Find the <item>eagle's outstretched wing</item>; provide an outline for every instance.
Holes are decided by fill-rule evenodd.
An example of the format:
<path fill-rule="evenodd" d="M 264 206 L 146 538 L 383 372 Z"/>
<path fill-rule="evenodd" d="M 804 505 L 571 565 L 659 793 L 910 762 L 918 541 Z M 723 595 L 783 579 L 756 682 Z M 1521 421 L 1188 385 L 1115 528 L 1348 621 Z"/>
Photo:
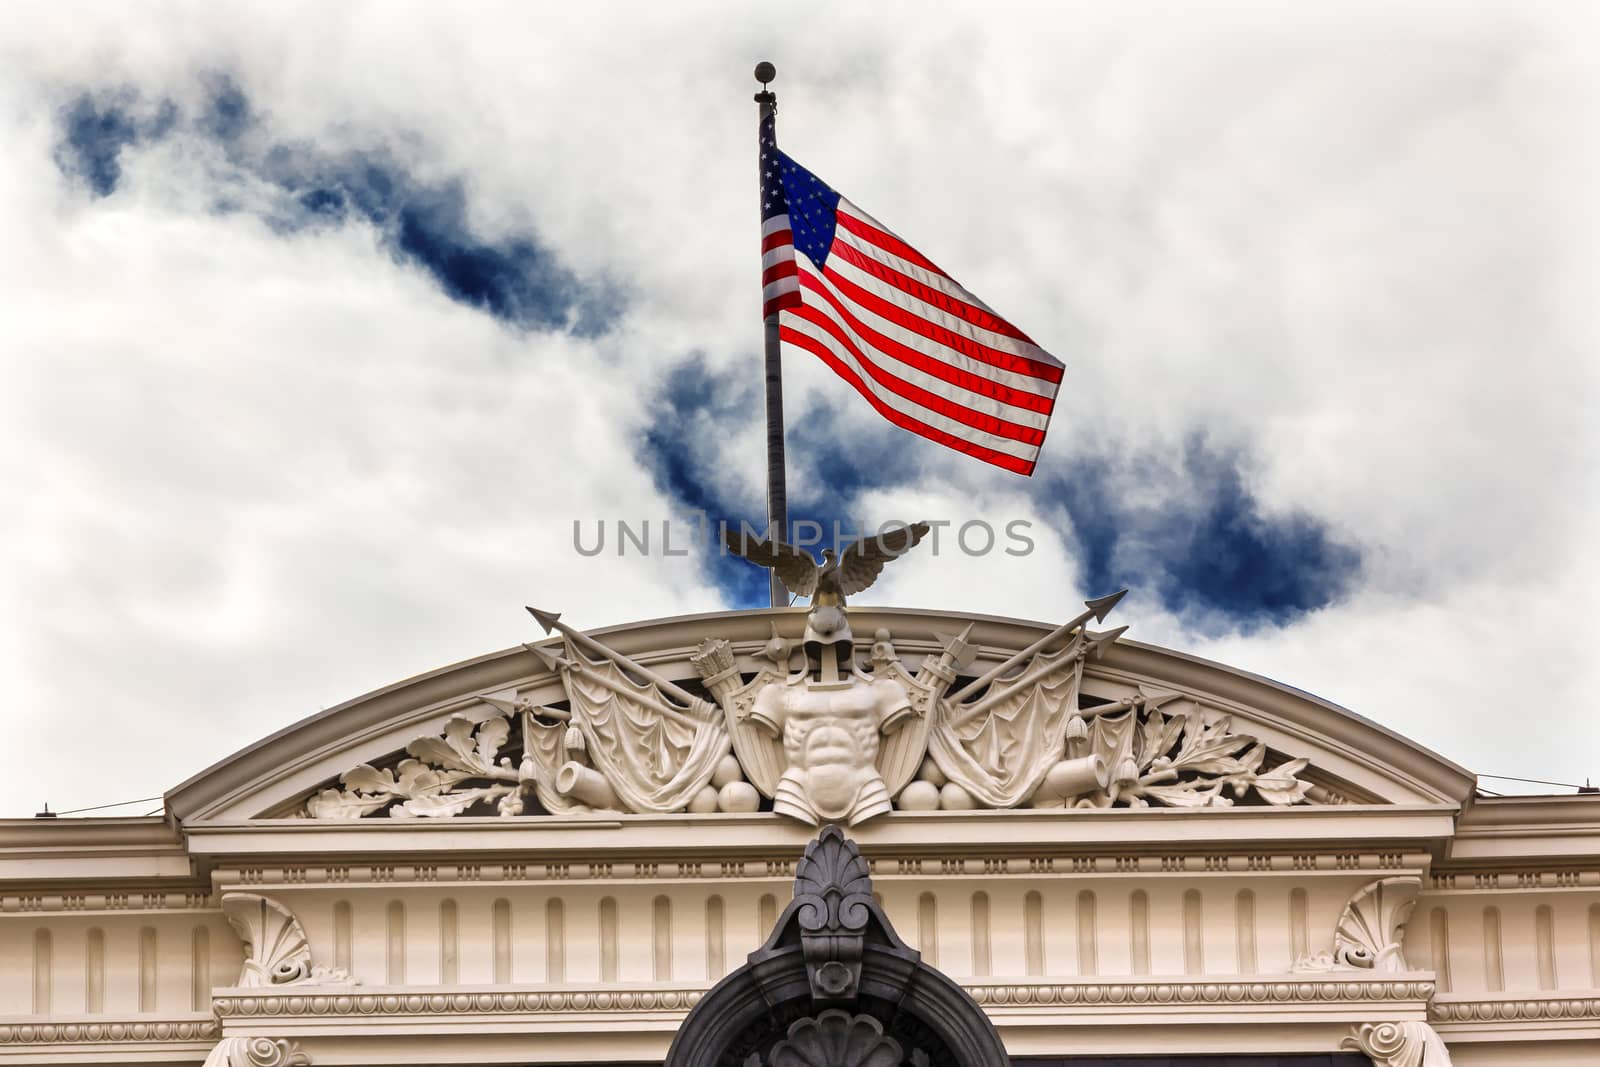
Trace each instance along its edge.
<path fill-rule="evenodd" d="M 812 556 L 804 550 L 777 540 L 762 540 L 757 537 L 725 529 L 724 538 L 727 549 L 735 555 L 762 566 L 773 569 L 784 586 L 791 594 L 810 597 L 816 588 L 818 568 Z"/>
<path fill-rule="evenodd" d="M 856 541 L 847 547 L 838 559 L 838 576 L 841 594 L 848 596 L 861 592 L 874 582 L 887 562 L 907 552 L 925 537 L 930 528 L 926 522 L 922 522 Z"/>

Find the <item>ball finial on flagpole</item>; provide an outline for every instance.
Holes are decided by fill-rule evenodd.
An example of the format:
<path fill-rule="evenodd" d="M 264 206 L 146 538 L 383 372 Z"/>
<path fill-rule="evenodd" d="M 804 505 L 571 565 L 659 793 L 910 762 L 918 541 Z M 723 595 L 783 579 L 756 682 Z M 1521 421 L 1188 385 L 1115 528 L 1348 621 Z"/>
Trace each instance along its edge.
<path fill-rule="evenodd" d="M 764 89 L 776 77 L 776 68 L 770 61 L 761 61 L 755 66 L 754 75 L 756 80 L 762 84 Z"/>

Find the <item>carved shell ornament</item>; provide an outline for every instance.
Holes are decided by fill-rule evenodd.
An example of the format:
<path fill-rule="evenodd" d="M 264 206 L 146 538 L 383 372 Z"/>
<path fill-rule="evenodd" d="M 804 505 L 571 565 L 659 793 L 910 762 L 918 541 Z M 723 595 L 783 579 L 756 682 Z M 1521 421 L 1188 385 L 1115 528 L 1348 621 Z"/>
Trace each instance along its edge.
<path fill-rule="evenodd" d="M 1420 878 L 1404 875 L 1375 880 L 1356 891 L 1346 904 L 1335 927 L 1332 951 L 1303 957 L 1295 961 L 1292 970 L 1313 973 L 1347 970 L 1372 970 L 1389 973 L 1402 973 L 1411 969 L 1404 957 L 1402 948 L 1406 926 L 1414 909 L 1421 886 Z"/>
<path fill-rule="evenodd" d="M 392 760 L 356 766 L 306 800 L 298 815 L 315 819 L 444 818 L 465 815 L 747 813 L 768 810 L 814 824 L 861 821 L 891 811 L 1044 808 L 1287 806 L 1316 801 L 1312 784 L 1301 777 L 1309 761 L 1275 755 L 1253 735 L 1235 729 L 1233 716 L 1184 693 L 1139 684 L 1113 700 L 1082 693 L 1085 671 L 1113 645 L 1124 629 L 1093 631 L 1124 594 L 1086 601 L 1085 611 L 989 668 L 975 678 L 967 673 L 983 651 L 970 641 L 973 626 L 956 636 L 938 635 L 944 649 L 913 670 L 901 662 L 887 630 L 857 646 L 842 595 L 812 608 L 802 640 L 778 632 L 758 647 L 739 648 L 709 635 L 690 658 L 702 680 L 694 691 L 563 623 L 558 614 L 528 609 L 559 643 L 528 646 L 561 684 L 564 700 L 535 703 L 514 689 L 483 694 Z M 863 578 L 894 557 L 857 560 Z"/>
<path fill-rule="evenodd" d="M 884 1034 L 880 1022 L 868 1015 L 853 1015 L 843 1010 L 829 1009 L 814 1017 L 803 1018 L 790 1026 L 786 1039 L 775 1046 L 767 1059 L 770 1067 L 899 1067 L 904 1060 L 900 1044 Z"/>
<path fill-rule="evenodd" d="M 222 900 L 223 914 L 245 945 L 245 958 L 236 984 L 241 987 L 278 986 L 301 984 L 355 984 L 344 971 L 313 966 L 308 938 L 299 920 L 290 910 L 271 898 L 251 893 L 235 892 L 225 894 Z"/>

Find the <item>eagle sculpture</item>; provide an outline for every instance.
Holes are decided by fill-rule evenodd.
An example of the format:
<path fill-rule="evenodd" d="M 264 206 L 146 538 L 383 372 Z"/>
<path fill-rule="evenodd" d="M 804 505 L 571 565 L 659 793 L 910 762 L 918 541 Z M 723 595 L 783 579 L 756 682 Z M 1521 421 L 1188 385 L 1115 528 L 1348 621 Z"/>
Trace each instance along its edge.
<path fill-rule="evenodd" d="M 862 592 L 875 581 L 887 562 L 904 554 L 921 541 L 930 530 L 928 522 L 918 523 L 854 541 L 837 554 L 831 547 L 823 549 L 823 564 L 819 567 L 809 551 L 775 539 L 764 540 L 728 529 L 724 530 L 725 545 L 733 554 L 774 571 L 790 595 L 811 597 L 812 607 L 843 607 L 846 597 Z"/>

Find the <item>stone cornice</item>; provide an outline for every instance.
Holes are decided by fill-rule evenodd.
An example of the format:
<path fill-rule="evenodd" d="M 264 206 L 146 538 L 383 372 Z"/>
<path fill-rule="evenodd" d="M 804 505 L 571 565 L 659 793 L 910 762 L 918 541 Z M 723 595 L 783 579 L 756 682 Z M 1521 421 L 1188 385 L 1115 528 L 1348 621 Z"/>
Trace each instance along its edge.
<path fill-rule="evenodd" d="M 1378 805 L 1298 808 L 1095 809 L 940 812 L 898 812 L 853 830 L 865 852 L 873 857 L 924 856 L 932 839 L 948 857 L 993 854 L 996 841 L 1006 841 L 1009 851 L 1026 855 L 1157 855 L 1214 852 L 1219 854 L 1429 851 L 1453 830 L 1453 812 L 1444 807 Z M 231 866 L 248 857 L 382 857 L 434 853 L 451 855 L 588 856 L 598 847 L 617 859 L 647 856 L 793 857 L 804 843 L 808 828 L 764 813 L 745 815 L 587 817 L 322 820 L 282 820 L 200 824 L 188 830 L 191 852 L 212 863 Z"/>
<path fill-rule="evenodd" d="M 1479 798 L 1460 816 L 1458 830 L 1441 865 L 1444 869 L 1468 871 L 1505 867 L 1558 867 L 1576 857 L 1588 857 L 1590 866 L 1600 866 L 1600 794 L 1577 794 L 1564 796 Z"/>
<path fill-rule="evenodd" d="M 0 819 L 0 857 L 15 854 L 27 856 L 71 855 L 89 852 L 102 853 L 115 850 L 138 855 L 155 854 L 182 848 L 181 837 L 162 816 L 141 817 L 61 818 Z"/>
<path fill-rule="evenodd" d="M 534 861 L 417 863 L 412 855 L 407 863 L 296 863 L 218 868 L 213 874 L 217 884 L 234 888 L 289 886 L 295 888 L 381 886 L 496 885 L 546 883 L 576 885 L 615 882 L 662 884 L 767 879 L 779 884 L 794 877 L 794 860 L 782 856 L 701 860 L 664 857 L 634 860 L 587 860 L 574 857 Z M 1428 860 L 1424 854 L 1329 852 L 1269 855 L 1265 853 L 1066 856 L 1034 856 L 995 849 L 987 854 L 953 858 L 869 858 L 873 878 L 884 881 L 964 878 L 997 879 L 1065 875 L 1087 882 L 1099 878 L 1178 879 L 1189 885 L 1205 877 L 1342 876 L 1363 873 L 1418 873 Z"/>
<path fill-rule="evenodd" d="M 1559 1036 L 1561 1031 L 1577 1030 L 1600 1035 L 1600 992 L 1574 993 L 1512 991 L 1491 996 L 1480 994 L 1439 994 L 1430 1005 L 1429 1018 L 1442 1034 L 1457 1041 L 1471 1034 L 1491 1034 L 1515 1031 L 1542 1037 Z"/>
<path fill-rule="evenodd" d="M 9 1021 L 0 1016 L 0 1059 L 5 1058 L 7 1047 L 49 1045 L 53 1046 L 76 1045 L 179 1044 L 207 1046 L 220 1036 L 220 1025 L 210 1014 L 192 1013 L 187 1015 L 168 1017 L 145 1015 L 123 1017 L 99 1015 L 56 1017 L 47 1022 Z"/>
<path fill-rule="evenodd" d="M 1399 1011 L 1420 1015 L 1435 988 L 1431 972 L 1374 975 L 1360 970 L 1317 975 L 1162 976 L 1068 980 L 987 980 L 962 983 L 977 1002 L 998 1015 L 1041 1011 L 1047 1014 L 1118 1017 L 1118 1023 L 1137 1024 L 1141 1017 L 1222 1007 L 1268 1014 L 1348 1014 L 1353 1010 L 1384 1013 Z M 284 1021 L 352 1017 L 433 1017 L 442 1020 L 503 1016 L 677 1016 L 687 1012 L 707 991 L 704 985 L 619 985 L 586 987 L 320 987 L 309 985 L 283 989 L 227 988 L 214 991 L 213 1009 L 228 1031 L 250 1020 L 270 1020 L 281 1029 Z"/>
<path fill-rule="evenodd" d="M 196 885 L 195 875 L 181 836 L 162 817 L 124 818 L 0 820 L 0 885 L 44 885 L 56 882 L 92 882 L 100 889 L 115 885 L 119 891 L 134 891 L 139 887 Z"/>

